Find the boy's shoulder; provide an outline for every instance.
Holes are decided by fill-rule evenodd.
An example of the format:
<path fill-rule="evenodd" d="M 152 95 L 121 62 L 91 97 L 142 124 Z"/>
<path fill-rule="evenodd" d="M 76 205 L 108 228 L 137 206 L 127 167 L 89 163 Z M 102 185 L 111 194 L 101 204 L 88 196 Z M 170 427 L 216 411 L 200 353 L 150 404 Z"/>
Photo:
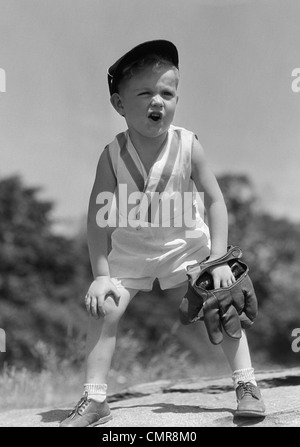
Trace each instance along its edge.
<path fill-rule="evenodd" d="M 193 143 L 194 139 L 198 140 L 198 137 L 196 133 L 183 127 L 171 125 L 170 127 L 170 131 L 178 134 L 179 138 L 184 141 L 184 139 L 187 143 L 188 144 Z"/>
<path fill-rule="evenodd" d="M 113 151 L 120 149 L 127 144 L 128 129 L 126 130 L 121 132 L 115 135 L 115 136 L 111 142 L 106 145 L 104 149 L 104 150 Z"/>
<path fill-rule="evenodd" d="M 179 126 L 171 125 L 169 129 L 172 132 L 174 132 L 186 134 L 195 135 L 194 132 L 187 129 L 183 127 Z"/>

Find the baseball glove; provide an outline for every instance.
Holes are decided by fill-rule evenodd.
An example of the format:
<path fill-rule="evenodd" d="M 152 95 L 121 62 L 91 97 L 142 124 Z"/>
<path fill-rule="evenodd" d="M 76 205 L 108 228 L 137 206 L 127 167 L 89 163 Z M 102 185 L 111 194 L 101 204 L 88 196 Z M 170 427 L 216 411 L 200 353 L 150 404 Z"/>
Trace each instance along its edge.
<path fill-rule="evenodd" d="M 245 263 L 241 261 L 242 253 L 241 249 L 238 247 L 229 246 L 226 254 L 220 258 L 210 262 L 205 261 L 191 265 L 187 267 L 188 285 L 187 291 L 180 305 L 179 310 L 180 321 L 184 324 L 189 324 L 199 320 L 204 320 L 210 341 L 215 345 L 221 343 L 223 339 L 223 330 L 231 337 L 237 339 L 241 338 L 242 332 L 242 328 L 247 329 L 252 325 L 257 315 L 257 300 L 251 279 L 248 274 L 249 268 Z M 218 265 L 228 263 L 237 281 L 229 287 L 216 289 L 213 288 L 213 278 L 207 270 L 211 267 Z"/>

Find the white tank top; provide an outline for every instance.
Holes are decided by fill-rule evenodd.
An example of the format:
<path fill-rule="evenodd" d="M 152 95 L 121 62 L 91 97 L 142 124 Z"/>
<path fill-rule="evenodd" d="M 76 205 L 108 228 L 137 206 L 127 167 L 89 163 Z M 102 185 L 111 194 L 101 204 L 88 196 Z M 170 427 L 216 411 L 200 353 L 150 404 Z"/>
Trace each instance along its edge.
<path fill-rule="evenodd" d="M 193 144 L 196 137 L 194 133 L 183 128 L 170 126 L 166 140 L 164 145 L 148 174 L 145 169 L 130 139 L 128 130 L 119 134 L 115 138 L 105 149 L 108 153 L 117 182 L 116 195 L 116 200 L 119 219 L 118 226 L 124 226 L 129 225 L 136 226 L 137 221 L 143 224 L 154 226 L 191 228 L 190 220 L 197 223 L 197 227 L 204 225 L 203 218 L 204 209 L 201 194 L 197 193 L 194 183 L 191 177 L 191 157 Z"/>

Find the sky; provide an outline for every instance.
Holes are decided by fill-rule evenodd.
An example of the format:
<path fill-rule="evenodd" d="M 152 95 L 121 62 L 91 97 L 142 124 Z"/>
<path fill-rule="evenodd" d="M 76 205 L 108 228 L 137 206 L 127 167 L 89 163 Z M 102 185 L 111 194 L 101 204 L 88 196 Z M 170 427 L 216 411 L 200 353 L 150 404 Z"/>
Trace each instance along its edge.
<path fill-rule="evenodd" d="M 282 216 L 300 222 L 300 94 L 292 91 L 292 71 L 300 65 L 300 0 L 32 0 L 0 0 L 0 66 L 6 77 L 5 92 L 0 90 L 0 179 L 12 175 L 19 175 L 26 186 L 42 188 L 38 196 L 54 202 L 53 216 L 61 231 L 71 231 L 85 215 L 98 159 L 105 145 L 112 141 L 116 133 L 127 129 L 123 118 L 119 117 L 110 104 L 106 76 L 107 68 L 132 47 L 146 40 L 169 39 L 178 47 L 180 63 L 179 101 L 174 123 L 195 132 L 203 146 L 211 167 L 217 176 L 228 173 L 249 175 L 260 201 L 261 207 L 277 216 Z"/>

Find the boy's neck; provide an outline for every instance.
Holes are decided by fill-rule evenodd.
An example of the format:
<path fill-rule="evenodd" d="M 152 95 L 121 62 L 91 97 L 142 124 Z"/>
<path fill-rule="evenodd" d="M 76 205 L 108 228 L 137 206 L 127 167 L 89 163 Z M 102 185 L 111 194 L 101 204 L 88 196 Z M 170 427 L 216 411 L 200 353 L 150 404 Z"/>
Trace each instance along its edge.
<path fill-rule="evenodd" d="M 158 153 L 161 149 L 167 137 L 168 133 L 168 131 L 167 131 L 160 135 L 156 137 L 149 138 L 142 135 L 129 129 L 129 134 L 131 141 L 138 153 L 151 152 L 153 155 Z"/>

